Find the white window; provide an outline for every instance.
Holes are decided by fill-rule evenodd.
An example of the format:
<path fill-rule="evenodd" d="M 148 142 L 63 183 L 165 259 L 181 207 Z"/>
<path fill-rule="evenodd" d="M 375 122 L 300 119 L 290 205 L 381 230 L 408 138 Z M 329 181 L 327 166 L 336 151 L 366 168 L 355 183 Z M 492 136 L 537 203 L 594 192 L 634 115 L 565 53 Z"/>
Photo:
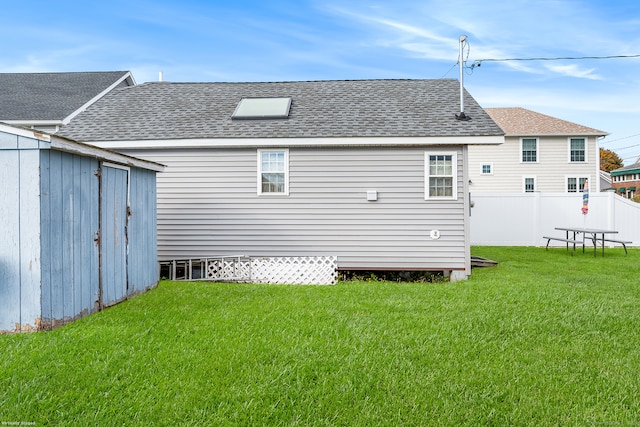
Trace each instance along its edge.
<path fill-rule="evenodd" d="M 537 138 L 521 138 L 521 162 L 538 162 L 538 142 Z"/>
<path fill-rule="evenodd" d="M 484 175 L 493 175 L 493 164 L 491 163 L 483 163 L 481 166 L 481 174 Z"/>
<path fill-rule="evenodd" d="M 586 162 L 587 160 L 586 143 L 585 138 L 569 138 L 569 156 L 570 162 Z"/>
<path fill-rule="evenodd" d="M 425 153 L 425 199 L 457 199 L 457 157 L 456 153 Z"/>
<path fill-rule="evenodd" d="M 584 192 L 584 189 L 585 183 L 588 179 L 588 177 L 567 177 L 566 181 L 567 185 L 567 192 Z"/>
<path fill-rule="evenodd" d="M 289 195 L 289 179 L 288 150 L 265 150 L 259 149 L 258 154 L 257 194 L 262 195 Z"/>
<path fill-rule="evenodd" d="M 536 190 L 536 177 L 524 177 L 523 180 L 523 184 L 524 192 L 535 192 Z"/>

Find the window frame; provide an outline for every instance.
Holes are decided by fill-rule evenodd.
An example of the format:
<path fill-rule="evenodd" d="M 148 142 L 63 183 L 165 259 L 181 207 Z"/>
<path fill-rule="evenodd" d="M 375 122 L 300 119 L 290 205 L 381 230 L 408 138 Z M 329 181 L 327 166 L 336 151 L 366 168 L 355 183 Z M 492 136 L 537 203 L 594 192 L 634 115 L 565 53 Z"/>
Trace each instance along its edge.
<path fill-rule="evenodd" d="M 519 153 L 520 159 L 520 163 L 539 163 L 540 155 L 540 149 L 539 138 L 535 137 L 521 137 L 520 140 L 520 148 Z M 524 140 L 531 140 L 535 141 L 535 160 L 524 160 Z"/>
<path fill-rule="evenodd" d="M 538 190 L 537 185 L 537 176 L 523 176 L 522 179 L 522 184 L 523 184 L 522 188 L 524 193 L 530 193 L 535 192 Z M 533 190 L 531 191 L 527 191 L 527 180 L 532 178 L 533 182 Z"/>
<path fill-rule="evenodd" d="M 289 196 L 289 149 L 257 149 L 257 195 L 262 196 L 274 197 L 275 196 Z M 283 162 L 283 169 L 285 170 L 270 173 L 280 173 L 284 174 L 284 191 L 280 192 L 275 192 L 263 191 L 262 184 L 262 179 L 263 173 L 269 173 L 267 172 L 263 172 L 263 160 L 262 162 L 263 153 L 281 153 L 284 155 Z"/>
<path fill-rule="evenodd" d="M 570 193 L 580 193 L 584 192 L 584 182 L 582 188 L 581 190 L 580 184 L 580 180 L 583 179 L 586 181 L 591 180 L 590 176 L 569 175 L 565 175 L 565 192 Z M 575 179 L 576 181 L 576 190 L 572 192 L 569 188 L 569 180 L 571 179 Z"/>
<path fill-rule="evenodd" d="M 481 163 L 480 168 L 480 174 L 485 176 L 488 175 L 494 175 L 493 164 L 492 162 L 486 163 L 488 162 L 483 162 L 485 163 Z M 488 166 L 489 170 L 489 172 L 485 172 L 485 166 Z"/>
<path fill-rule="evenodd" d="M 425 173 L 424 182 L 425 187 L 424 190 L 424 200 L 445 200 L 447 201 L 458 200 L 458 157 L 458 153 L 453 151 L 442 152 L 432 151 L 424 152 L 424 175 Z M 448 178 L 449 176 L 452 180 L 452 196 L 434 196 L 430 195 L 430 179 L 432 176 L 430 173 L 430 156 L 451 156 L 451 175 L 436 175 L 434 176 Z"/>
<path fill-rule="evenodd" d="M 578 163 L 582 164 L 588 162 L 588 139 L 585 137 L 569 137 L 567 142 L 568 154 L 568 162 L 572 164 Z M 584 145 L 583 149 L 583 153 L 584 159 L 582 160 L 573 160 L 572 154 L 574 150 L 572 150 L 572 144 L 573 140 L 582 140 Z"/>
<path fill-rule="evenodd" d="M 289 118 L 292 101 L 292 97 L 246 97 L 241 98 L 231 116 L 232 120 L 251 120 L 274 119 L 285 119 Z"/>

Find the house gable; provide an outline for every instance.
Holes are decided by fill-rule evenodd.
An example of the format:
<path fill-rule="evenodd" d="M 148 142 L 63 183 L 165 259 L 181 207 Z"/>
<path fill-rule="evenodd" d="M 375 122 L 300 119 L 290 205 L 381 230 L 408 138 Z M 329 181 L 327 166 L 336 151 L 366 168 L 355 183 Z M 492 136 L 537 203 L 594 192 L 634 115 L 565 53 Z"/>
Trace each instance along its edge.
<path fill-rule="evenodd" d="M 0 120 L 7 123 L 39 128 L 45 130 L 56 130 L 58 126 L 68 123 L 74 117 L 115 88 L 135 85 L 131 72 L 121 71 L 116 72 L 73 72 L 51 73 L 0 73 Z"/>

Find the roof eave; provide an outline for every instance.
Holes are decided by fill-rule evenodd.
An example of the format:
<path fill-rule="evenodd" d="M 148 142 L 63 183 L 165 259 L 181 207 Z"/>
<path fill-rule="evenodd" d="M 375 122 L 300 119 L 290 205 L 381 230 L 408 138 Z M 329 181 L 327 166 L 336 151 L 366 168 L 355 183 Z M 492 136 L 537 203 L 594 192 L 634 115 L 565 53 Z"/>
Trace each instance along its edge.
<path fill-rule="evenodd" d="M 91 144 L 110 149 L 157 149 L 180 148 L 238 148 L 269 147 L 273 148 L 286 147 L 379 147 L 402 146 L 435 146 L 472 145 L 499 145 L 504 143 L 504 135 L 486 135 L 485 136 L 399 137 L 336 137 L 314 138 L 213 138 L 134 140 L 104 141 L 91 141 Z"/>
<path fill-rule="evenodd" d="M 164 171 L 165 165 L 156 162 L 140 159 L 123 154 L 111 151 L 104 148 L 79 142 L 66 138 L 53 135 L 51 138 L 51 148 L 70 153 L 92 157 L 111 162 L 129 166 L 137 167 L 158 172 Z"/>
<path fill-rule="evenodd" d="M 508 137 L 576 137 L 589 136 L 602 137 L 610 135 L 606 132 L 596 133 L 533 133 L 529 132 L 525 133 L 515 132 L 517 133 L 506 133 L 505 136 Z"/>
<path fill-rule="evenodd" d="M 2 122 L 13 125 L 20 126 L 59 126 L 63 124 L 63 120 L 2 120 Z"/>

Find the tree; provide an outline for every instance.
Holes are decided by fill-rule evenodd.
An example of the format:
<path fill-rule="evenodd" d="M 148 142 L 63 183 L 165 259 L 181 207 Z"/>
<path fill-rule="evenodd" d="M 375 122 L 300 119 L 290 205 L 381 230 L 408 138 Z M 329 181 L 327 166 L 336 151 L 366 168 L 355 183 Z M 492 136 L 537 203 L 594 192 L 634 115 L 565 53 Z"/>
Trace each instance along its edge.
<path fill-rule="evenodd" d="M 600 148 L 600 169 L 606 172 L 610 172 L 613 170 L 623 167 L 623 162 L 621 158 L 613 151 L 604 148 Z"/>

